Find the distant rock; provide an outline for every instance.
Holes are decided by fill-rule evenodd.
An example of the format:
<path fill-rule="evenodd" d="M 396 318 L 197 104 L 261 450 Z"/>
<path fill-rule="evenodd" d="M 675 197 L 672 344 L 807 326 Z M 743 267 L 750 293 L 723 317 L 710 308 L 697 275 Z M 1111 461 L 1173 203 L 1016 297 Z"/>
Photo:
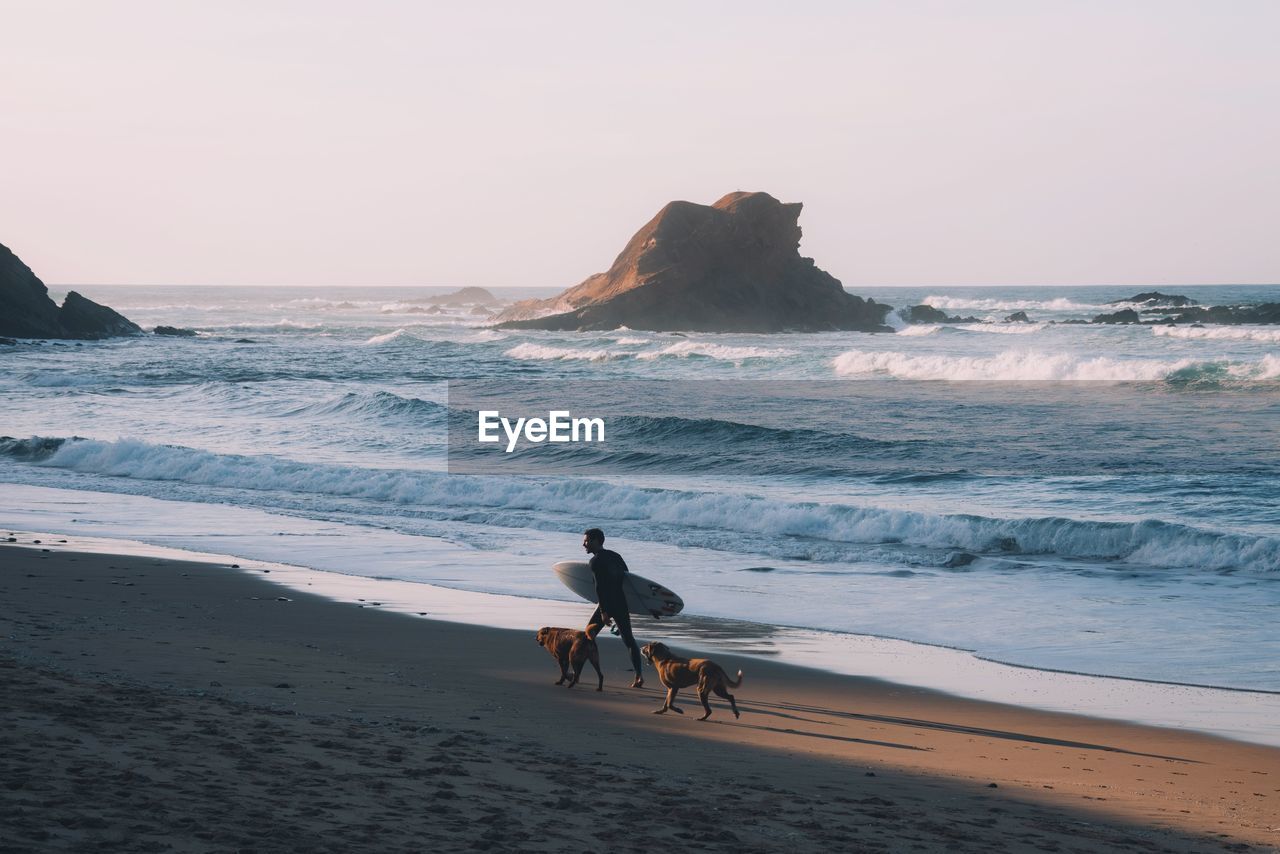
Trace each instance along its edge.
<path fill-rule="evenodd" d="M 409 300 L 416 303 L 456 307 L 470 305 L 497 305 L 501 301 L 485 288 L 470 286 L 461 288 L 453 292 L 441 295 L 436 295 Z"/>
<path fill-rule="evenodd" d="M 141 333 L 141 328 L 108 307 L 100 305 L 75 292 L 68 293 L 61 308 L 49 298 L 47 287 L 10 249 L 0 244 L 0 335 L 19 338 L 94 339 Z"/>
<path fill-rule="evenodd" d="M 1112 301 L 1108 305 L 1133 304 L 1140 304 L 1149 307 L 1178 307 L 1198 305 L 1197 301 L 1182 295 L 1168 295 L 1156 291 L 1139 293 L 1129 298 Z"/>
<path fill-rule="evenodd" d="M 1178 323 L 1203 323 L 1233 325 L 1244 324 L 1280 324 L 1280 303 L 1265 303 L 1254 305 L 1196 307 L 1185 308 L 1173 314 L 1172 320 Z"/>
<path fill-rule="evenodd" d="M 891 307 L 845 293 L 839 281 L 799 254 L 801 203 L 784 204 L 764 192 L 736 192 L 709 206 L 683 201 L 671 202 L 633 236 L 608 271 L 594 275 L 551 299 L 520 301 L 497 316 L 500 327 L 557 330 L 602 330 L 623 327 L 653 331 L 762 332 L 842 330 L 890 332 L 883 319 Z"/>
<path fill-rule="evenodd" d="M 1141 320 L 1138 314 L 1134 309 L 1124 309 L 1116 312 L 1100 314 L 1094 317 L 1091 322 L 1095 323 L 1110 324 L 1128 324 L 1137 323 Z"/>
<path fill-rule="evenodd" d="M 153 334 L 162 336 L 183 337 L 195 337 L 197 334 L 195 330 L 162 325 L 154 328 Z"/>
<path fill-rule="evenodd" d="M 897 314 L 905 321 L 913 324 L 922 323 L 935 324 L 958 323 L 981 323 L 980 319 L 972 316 L 968 317 L 950 316 L 943 311 L 927 304 L 921 304 L 901 309 Z"/>
<path fill-rule="evenodd" d="M 1005 317 L 1003 322 L 1009 322 L 1030 323 L 1031 321 L 1025 311 L 1019 311 Z"/>
<path fill-rule="evenodd" d="M 470 309 L 469 314 L 479 316 L 484 316 L 486 317 L 491 316 L 495 313 L 482 306 L 476 305 Z"/>
<path fill-rule="evenodd" d="M 1280 324 L 1280 303 L 1264 303 L 1266 304 L 1229 306 L 1223 305 L 1206 307 L 1194 306 L 1158 311 L 1161 316 L 1143 320 L 1137 311 L 1126 309 L 1112 313 L 1099 315 L 1093 318 L 1093 323 L 1141 323 L 1146 325 L 1198 324 L 1202 323 L 1224 325 L 1257 324 L 1271 325 Z"/>

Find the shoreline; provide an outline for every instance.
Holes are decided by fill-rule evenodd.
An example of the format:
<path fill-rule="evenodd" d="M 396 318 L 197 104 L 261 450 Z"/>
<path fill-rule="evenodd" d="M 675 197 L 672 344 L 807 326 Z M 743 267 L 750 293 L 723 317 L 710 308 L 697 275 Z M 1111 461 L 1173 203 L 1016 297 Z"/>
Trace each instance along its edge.
<path fill-rule="evenodd" d="M 651 670 L 645 690 L 629 691 L 620 642 L 604 638 L 605 693 L 553 687 L 555 665 L 526 632 L 389 614 L 303 591 L 284 596 L 265 574 L 213 563 L 81 552 L 72 543 L 0 544 L 4 567 L 0 651 L 6 678 L 32 687 L 9 694 L 25 705 L 4 745 L 16 764 L 45 787 L 85 786 L 90 762 L 148 778 L 97 797 L 45 808 L 29 801 L 29 782 L 0 794 L 8 810 L 28 796 L 18 831 L 46 832 L 69 845 L 127 830 L 115 825 L 110 806 L 163 781 L 164 798 L 178 802 L 192 779 L 225 787 L 219 797 L 202 794 L 204 811 L 250 795 L 270 805 L 266 843 L 305 808 L 326 812 L 307 832 L 329 823 L 335 842 L 380 809 L 400 816 L 379 832 L 445 834 L 444 847 L 473 847 L 486 816 L 508 816 L 487 826 L 494 847 L 557 851 L 577 843 L 636 851 L 694 840 L 724 850 L 855 847 L 894 851 L 914 840 L 926 850 L 1268 850 L 1280 845 L 1280 750 L 1200 734 L 968 700 L 874 679 L 845 676 L 718 652 L 724 666 L 747 670 L 736 722 L 718 701 L 709 723 L 692 721 L 697 699 L 682 694 L 686 715 L 651 715 L 661 697 Z M 142 718 L 163 709 L 160 729 L 98 718 L 104 696 L 144 698 Z M 262 820 L 262 806 L 224 820 L 240 845 L 257 832 L 241 823 Z M 148 818 L 153 838 L 173 839 L 174 827 Z M 63 695 L 94 699 L 69 703 L 60 716 L 47 712 Z M 61 809 L 82 816 L 70 830 L 52 816 Z M 103 741 L 99 729 L 124 726 L 118 742 Z M 213 769 L 222 754 L 237 758 L 242 768 Z M 388 788 L 369 803 L 369 784 L 380 781 Z M 349 766 L 346 777 L 332 770 L 338 753 Z M 208 738 L 241 745 L 204 746 Z"/>
<path fill-rule="evenodd" d="M 1185 729 L 1251 744 L 1280 747 L 1280 692 L 1275 692 L 1075 672 L 1001 662 L 966 649 L 881 636 L 809 629 L 735 619 L 685 614 L 673 622 L 641 620 L 636 629 L 638 637 L 650 635 L 711 655 L 731 653 L 840 676 L 877 679 L 900 686 L 935 691 L 954 698 L 990 702 L 1140 725 Z M 365 603 L 382 610 L 473 625 L 504 625 L 530 630 L 545 624 L 576 626 L 583 618 L 581 603 L 521 595 L 473 591 L 424 582 L 352 574 L 285 563 L 117 538 L 14 531 L 23 538 L 70 539 L 89 552 L 252 566 L 265 573 L 266 580 L 291 589 L 319 593 L 337 602 Z"/>

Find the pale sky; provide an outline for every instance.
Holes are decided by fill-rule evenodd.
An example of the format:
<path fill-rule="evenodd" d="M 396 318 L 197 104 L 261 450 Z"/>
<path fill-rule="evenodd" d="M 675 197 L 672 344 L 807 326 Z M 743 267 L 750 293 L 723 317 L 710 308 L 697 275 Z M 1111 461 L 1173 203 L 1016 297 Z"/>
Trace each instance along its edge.
<path fill-rule="evenodd" d="M 761 190 L 804 205 L 802 251 L 856 292 L 858 285 L 1272 283 L 1280 281 L 1280 3 L 1276 0 L 1092 2 L 1088 0 L 594 3 L 258 2 L 0 0 L 0 238 L 50 283 L 522 285 L 568 286 L 608 266 L 633 232 L 671 198 L 709 203 L 731 190 Z"/>

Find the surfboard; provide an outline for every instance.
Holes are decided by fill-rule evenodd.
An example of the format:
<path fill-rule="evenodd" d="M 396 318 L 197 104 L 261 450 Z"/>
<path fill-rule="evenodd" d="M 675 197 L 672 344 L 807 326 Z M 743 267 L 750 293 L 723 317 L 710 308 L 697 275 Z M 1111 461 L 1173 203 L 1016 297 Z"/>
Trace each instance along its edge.
<path fill-rule="evenodd" d="M 656 618 L 678 615 L 684 606 L 683 600 L 676 594 L 661 584 L 628 571 L 623 582 L 623 590 L 627 600 L 629 612 L 634 615 L 650 615 Z M 588 563 L 580 561 L 562 561 L 554 565 L 553 569 L 560 581 L 573 592 L 588 602 L 597 603 L 594 580 Z"/>

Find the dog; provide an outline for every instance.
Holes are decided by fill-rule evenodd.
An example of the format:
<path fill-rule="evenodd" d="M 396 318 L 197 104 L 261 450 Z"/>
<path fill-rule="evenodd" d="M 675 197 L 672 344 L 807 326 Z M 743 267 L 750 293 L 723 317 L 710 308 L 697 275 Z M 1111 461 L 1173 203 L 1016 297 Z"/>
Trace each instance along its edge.
<path fill-rule="evenodd" d="M 595 638 L 603 626 L 593 624 L 584 631 L 560 627 L 541 627 L 536 634 L 536 640 L 542 646 L 556 659 L 561 671 L 560 679 L 554 684 L 561 685 L 568 679 L 568 687 L 572 688 L 577 683 L 586 662 L 590 661 L 598 676 L 598 684 L 597 691 L 603 691 L 603 676 L 599 661 L 598 647 Z M 572 675 L 568 670 L 572 665 Z"/>
<path fill-rule="evenodd" d="M 728 700 L 735 719 L 740 717 L 734 697 L 727 689 L 737 688 L 743 683 L 743 673 L 739 669 L 736 681 L 731 681 L 723 668 L 709 659 L 687 659 L 676 656 L 663 643 L 655 642 L 642 646 L 642 655 L 658 672 L 660 682 L 668 689 L 665 701 L 662 707 L 653 713 L 660 714 L 670 710 L 683 714 L 683 710 L 673 705 L 679 688 L 697 685 L 699 698 L 706 713 L 698 720 L 707 720 L 713 713 L 708 701 L 709 694 L 713 692 L 718 696 Z"/>

